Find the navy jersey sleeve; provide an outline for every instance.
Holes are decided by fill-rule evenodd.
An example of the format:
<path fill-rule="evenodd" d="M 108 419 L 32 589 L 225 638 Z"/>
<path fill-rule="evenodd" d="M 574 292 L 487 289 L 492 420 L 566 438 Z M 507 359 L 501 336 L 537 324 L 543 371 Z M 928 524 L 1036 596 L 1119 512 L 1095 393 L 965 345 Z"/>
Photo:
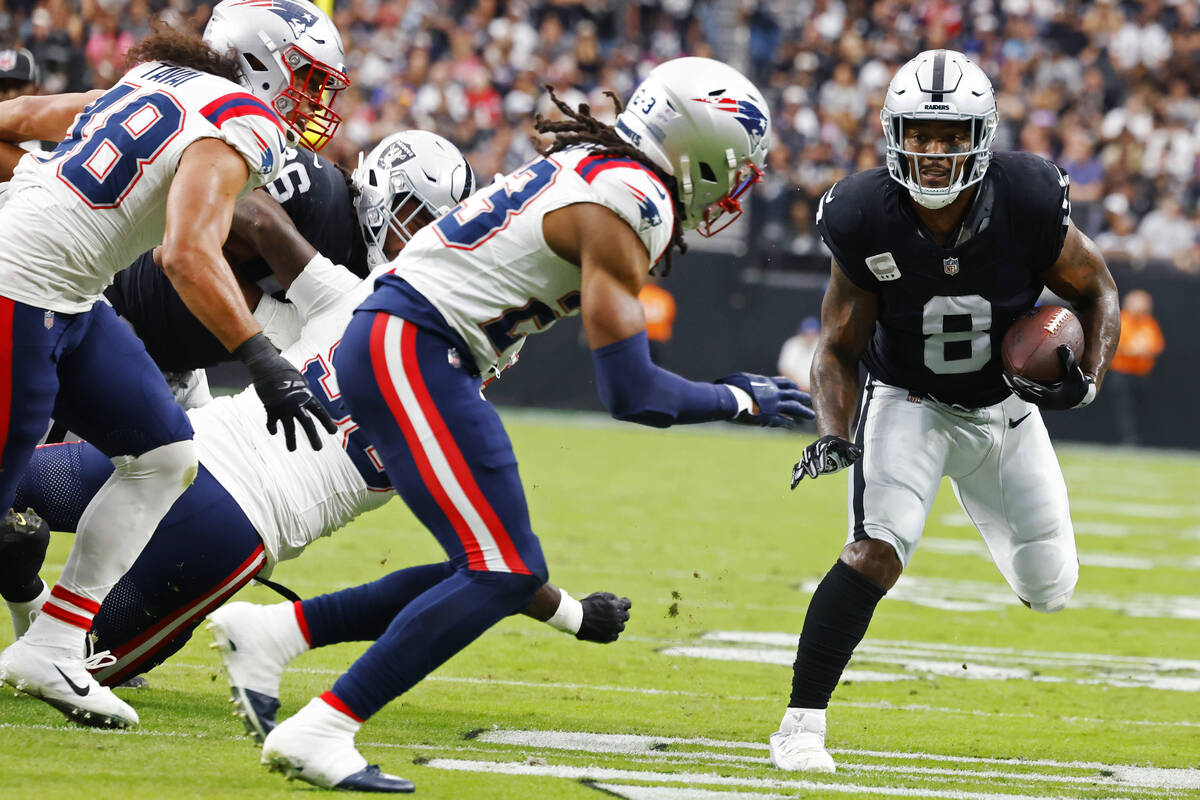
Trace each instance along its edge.
<path fill-rule="evenodd" d="M 1044 272 L 1054 264 L 1062 250 L 1070 217 L 1069 178 L 1056 164 L 1033 154 L 1021 152 L 996 154 L 1003 162 L 1017 229 L 1014 233 L 1026 243 L 1031 260 L 1030 267 L 1034 272 Z"/>
<path fill-rule="evenodd" d="M 865 291 L 879 292 L 878 282 L 865 262 L 865 254 L 861 247 L 864 221 L 864 203 L 856 175 L 833 185 L 820 199 L 816 214 L 816 226 L 823 240 L 831 252 L 840 269 L 852 283 Z"/>

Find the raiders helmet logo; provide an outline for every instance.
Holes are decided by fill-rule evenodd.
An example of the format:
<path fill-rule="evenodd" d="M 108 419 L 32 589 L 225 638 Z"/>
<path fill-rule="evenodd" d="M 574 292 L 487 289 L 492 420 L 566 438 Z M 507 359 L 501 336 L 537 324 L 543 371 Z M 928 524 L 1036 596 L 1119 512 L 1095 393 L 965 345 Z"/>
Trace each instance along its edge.
<path fill-rule="evenodd" d="M 959 259 L 955 257 L 947 257 L 943 259 L 944 273 L 949 276 L 953 276 L 959 273 L 960 268 Z"/>

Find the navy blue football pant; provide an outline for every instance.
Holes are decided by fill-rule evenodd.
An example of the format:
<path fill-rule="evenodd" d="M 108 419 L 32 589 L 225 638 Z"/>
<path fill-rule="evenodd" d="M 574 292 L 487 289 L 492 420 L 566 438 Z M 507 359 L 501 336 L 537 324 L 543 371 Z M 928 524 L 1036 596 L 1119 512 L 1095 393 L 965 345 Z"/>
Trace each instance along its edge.
<path fill-rule="evenodd" d="M 110 650 L 118 661 L 93 673 L 102 684 L 112 685 L 153 668 L 183 647 L 202 618 L 251 580 L 267 562 L 261 538 L 236 502 L 201 463 L 197 477 L 161 521 L 141 554 L 104 600 L 92 622 L 91 632 L 96 638 L 96 650 Z M 95 446 L 82 442 L 38 446 L 16 491 L 17 507 L 32 507 L 56 531 L 74 532 L 84 509 L 113 471 L 113 464 Z"/>
<path fill-rule="evenodd" d="M 306 601 L 299 607 L 314 647 L 349 640 L 382 628 L 382 634 L 323 697 L 329 703 L 362 721 L 411 687 L 501 619 L 526 608 L 548 575 L 537 537 L 533 533 L 511 443 L 493 406 L 480 396 L 480 378 L 463 365 L 452 334 L 421 327 L 385 312 L 357 311 L 334 357 L 341 393 L 353 417 L 375 447 L 395 488 L 421 522 L 433 533 L 449 557 L 449 564 L 433 564 L 400 571 L 376 582 Z"/>
<path fill-rule="evenodd" d="M 79 314 L 58 314 L 0 297 L 0 514 L 12 506 L 16 488 L 37 443 L 45 433 L 52 416 L 109 457 L 122 455 L 139 456 L 158 447 L 192 438 L 192 427 L 139 339 L 104 302 L 97 302 L 90 311 Z"/>

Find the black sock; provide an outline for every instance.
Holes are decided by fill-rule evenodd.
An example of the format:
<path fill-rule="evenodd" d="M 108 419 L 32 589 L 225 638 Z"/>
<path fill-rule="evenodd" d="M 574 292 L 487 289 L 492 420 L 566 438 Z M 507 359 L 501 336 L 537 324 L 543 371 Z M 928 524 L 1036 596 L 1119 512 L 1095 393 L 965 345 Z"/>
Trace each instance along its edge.
<path fill-rule="evenodd" d="M 44 560 L 50 537 L 48 528 L 44 523 L 36 529 L 30 531 L 28 526 L 17 525 L 12 514 L 0 520 L 0 596 L 10 602 L 27 602 L 36 598 L 43 588 L 43 584 L 38 574 Z"/>
<path fill-rule="evenodd" d="M 811 600 L 800 637 L 794 669 L 793 686 L 789 707 L 821 709 L 825 708 L 854 650 L 865 634 L 876 605 L 886 592 L 866 576 L 839 560 L 820 583 Z"/>

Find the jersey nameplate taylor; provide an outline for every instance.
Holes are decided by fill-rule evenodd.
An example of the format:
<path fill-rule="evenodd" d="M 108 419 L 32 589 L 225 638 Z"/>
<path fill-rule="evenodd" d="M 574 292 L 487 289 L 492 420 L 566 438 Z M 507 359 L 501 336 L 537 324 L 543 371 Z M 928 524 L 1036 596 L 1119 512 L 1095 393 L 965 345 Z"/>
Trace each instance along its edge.
<path fill-rule="evenodd" d="M 866 258 L 865 263 L 870 270 L 879 281 L 892 281 L 901 278 L 901 273 L 891 252 L 885 252 L 880 254 L 874 255 Z"/>

